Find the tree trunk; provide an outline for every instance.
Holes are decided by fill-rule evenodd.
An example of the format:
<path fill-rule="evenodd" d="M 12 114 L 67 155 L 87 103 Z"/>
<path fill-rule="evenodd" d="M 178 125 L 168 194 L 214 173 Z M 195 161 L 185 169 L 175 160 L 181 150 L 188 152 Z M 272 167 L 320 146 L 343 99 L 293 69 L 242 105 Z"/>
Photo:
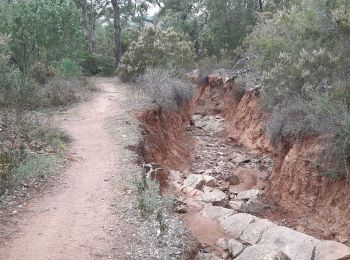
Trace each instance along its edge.
<path fill-rule="evenodd" d="M 111 0 L 111 1 L 113 8 L 114 29 L 115 31 L 114 35 L 115 49 L 115 64 L 117 67 L 120 63 L 122 55 L 121 36 L 121 32 L 120 13 L 120 9 L 119 5 L 118 0 Z"/>
<path fill-rule="evenodd" d="M 83 24 L 84 29 L 88 42 L 91 53 L 96 53 L 96 44 L 94 36 L 94 27 L 93 23 L 94 23 L 93 19 L 89 13 L 86 0 L 80 0 L 82 1 L 77 1 L 77 2 L 80 7 L 82 12 Z"/>
<path fill-rule="evenodd" d="M 263 12 L 263 0 L 259 0 L 260 13 L 261 12 Z"/>

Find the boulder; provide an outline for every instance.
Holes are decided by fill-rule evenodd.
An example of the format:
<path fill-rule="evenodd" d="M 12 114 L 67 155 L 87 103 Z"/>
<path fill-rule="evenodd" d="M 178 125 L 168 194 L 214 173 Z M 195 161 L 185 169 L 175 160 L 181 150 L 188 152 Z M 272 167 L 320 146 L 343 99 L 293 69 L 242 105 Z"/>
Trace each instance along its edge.
<path fill-rule="evenodd" d="M 202 215 L 211 219 L 216 219 L 220 217 L 228 216 L 236 214 L 237 212 L 233 210 L 216 206 L 208 206 L 202 210 Z"/>
<path fill-rule="evenodd" d="M 263 234 L 261 239 L 258 244 L 261 245 L 267 245 L 281 250 L 288 256 L 293 260 L 311 260 L 315 252 L 315 246 L 318 240 L 312 237 L 307 235 L 282 226 L 276 226 L 266 230 Z"/>
<path fill-rule="evenodd" d="M 263 232 L 272 227 L 277 226 L 270 221 L 266 219 L 257 219 L 252 223 L 250 224 L 244 229 L 242 235 L 241 233 L 240 239 L 244 242 L 252 245 L 258 243 L 262 236 Z"/>
<path fill-rule="evenodd" d="M 202 175 L 194 174 L 190 174 L 184 181 L 183 187 L 189 187 L 200 190 L 201 189 L 202 189 L 205 184 L 205 181 Z"/>
<path fill-rule="evenodd" d="M 257 198 L 258 194 L 259 196 L 260 190 L 254 189 L 250 189 L 252 190 L 242 191 L 244 192 L 239 192 L 237 196 L 237 199 L 244 200 L 248 200 L 252 199 Z"/>
<path fill-rule="evenodd" d="M 271 246 L 265 245 L 254 245 L 252 246 L 247 248 L 236 258 L 234 259 L 239 260 L 287 260 L 291 260 L 290 258 L 279 249 Z"/>
<path fill-rule="evenodd" d="M 332 241 L 319 241 L 316 245 L 315 257 L 314 260 L 335 260 L 346 259 L 350 259 L 350 248 L 345 245 L 338 242 Z"/>
<path fill-rule="evenodd" d="M 221 190 L 205 186 L 204 185 L 203 192 L 203 193 L 201 197 L 201 201 L 209 203 L 214 202 L 220 202 L 226 199 L 227 199 L 227 195 L 222 191 Z"/>
<path fill-rule="evenodd" d="M 233 239 L 230 239 L 227 243 L 229 252 L 233 258 L 237 257 L 244 249 L 244 245 L 241 243 Z"/>
<path fill-rule="evenodd" d="M 239 238 L 246 227 L 257 219 L 255 216 L 248 214 L 243 213 L 239 213 L 239 214 L 224 216 L 220 217 L 218 220 L 221 227 L 224 231 L 235 239 L 239 239 Z"/>

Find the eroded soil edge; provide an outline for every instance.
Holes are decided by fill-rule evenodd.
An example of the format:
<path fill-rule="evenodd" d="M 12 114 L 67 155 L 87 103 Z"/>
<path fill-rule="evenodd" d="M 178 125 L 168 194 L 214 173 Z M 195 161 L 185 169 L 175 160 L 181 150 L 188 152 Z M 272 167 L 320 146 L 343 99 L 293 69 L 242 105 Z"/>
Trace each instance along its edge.
<path fill-rule="evenodd" d="M 181 215 L 188 227 L 201 243 L 201 249 L 197 257 L 205 259 L 217 258 L 222 259 L 253 259 L 264 254 L 271 254 L 284 259 L 347 259 L 350 255 L 350 249 L 342 243 L 347 243 L 349 235 L 349 205 L 344 200 L 334 203 L 341 195 L 347 197 L 349 189 L 343 180 L 334 180 L 321 176 L 302 159 L 307 153 L 309 161 L 316 155 L 322 139 L 311 138 L 304 140 L 298 140 L 292 143 L 285 140 L 277 147 L 273 147 L 264 133 L 265 124 L 267 116 L 262 112 L 258 104 L 258 90 L 247 91 L 242 95 L 241 90 L 232 83 L 224 83 L 222 78 L 214 76 L 208 78 L 207 83 L 196 90 L 196 94 L 191 103 L 182 107 L 176 112 L 165 112 L 155 109 L 139 115 L 143 130 L 145 158 L 147 162 L 155 162 L 162 166 L 161 183 L 175 194 L 181 203 L 175 210 Z"/>

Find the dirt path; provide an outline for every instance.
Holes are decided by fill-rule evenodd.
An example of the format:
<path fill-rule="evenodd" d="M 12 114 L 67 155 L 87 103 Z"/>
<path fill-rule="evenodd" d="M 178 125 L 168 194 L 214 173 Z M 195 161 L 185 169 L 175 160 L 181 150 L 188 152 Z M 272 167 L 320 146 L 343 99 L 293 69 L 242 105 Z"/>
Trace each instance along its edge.
<path fill-rule="evenodd" d="M 102 90 L 96 93 L 94 97 L 90 100 L 68 110 L 57 119 L 57 125 L 63 128 L 72 136 L 74 141 L 72 145 L 74 156 L 77 160 L 73 165 L 66 170 L 62 177 L 62 183 L 49 191 L 45 196 L 31 201 L 27 206 L 28 213 L 21 217 L 18 222 L 19 232 L 0 249 L 0 259 L 36 259 L 102 259 L 111 257 L 109 253 L 114 245 L 113 237 L 110 233 L 118 220 L 118 216 L 114 214 L 114 207 L 119 195 L 116 189 L 124 189 L 115 185 L 118 174 L 120 147 L 112 145 L 114 140 L 106 126 L 112 117 L 123 112 L 118 101 L 124 98 L 125 92 L 118 89 L 110 80 L 98 80 L 95 84 Z M 124 232 L 123 240 L 127 241 L 127 232 Z"/>

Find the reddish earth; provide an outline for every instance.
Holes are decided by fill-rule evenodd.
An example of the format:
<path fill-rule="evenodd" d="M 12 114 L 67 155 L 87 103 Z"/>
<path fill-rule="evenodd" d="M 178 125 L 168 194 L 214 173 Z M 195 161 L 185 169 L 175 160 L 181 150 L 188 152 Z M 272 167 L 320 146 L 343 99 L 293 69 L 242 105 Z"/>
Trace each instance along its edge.
<path fill-rule="evenodd" d="M 208 78 L 207 84 L 199 87 L 190 107 L 178 113 L 166 113 L 157 111 L 153 114 L 154 118 L 150 120 L 151 110 L 140 116 L 145 132 L 146 153 L 149 161 L 156 162 L 163 166 L 166 170 L 173 169 L 184 170 L 188 169 L 191 157 L 194 153 L 194 145 L 189 140 L 190 134 L 185 131 L 189 124 L 189 115 L 196 113 L 203 115 L 221 115 L 225 120 L 225 139 L 242 146 L 251 153 L 264 154 L 271 157 L 273 161 L 273 166 L 266 185 L 264 199 L 273 208 L 260 214 L 272 220 L 320 238 L 337 240 L 342 243 L 349 243 L 350 231 L 350 187 L 344 179 L 338 180 L 323 176 L 310 163 L 322 150 L 324 138 L 310 137 L 294 141 L 284 140 L 276 146 L 272 146 L 264 131 L 268 115 L 261 110 L 258 101 L 258 91 L 248 91 L 241 97 L 237 86 L 232 83 L 226 83 L 219 77 L 213 76 Z M 242 173 L 246 181 L 243 185 L 250 187 L 256 186 L 255 179 L 248 174 Z M 201 232 L 194 229 L 195 233 Z"/>

